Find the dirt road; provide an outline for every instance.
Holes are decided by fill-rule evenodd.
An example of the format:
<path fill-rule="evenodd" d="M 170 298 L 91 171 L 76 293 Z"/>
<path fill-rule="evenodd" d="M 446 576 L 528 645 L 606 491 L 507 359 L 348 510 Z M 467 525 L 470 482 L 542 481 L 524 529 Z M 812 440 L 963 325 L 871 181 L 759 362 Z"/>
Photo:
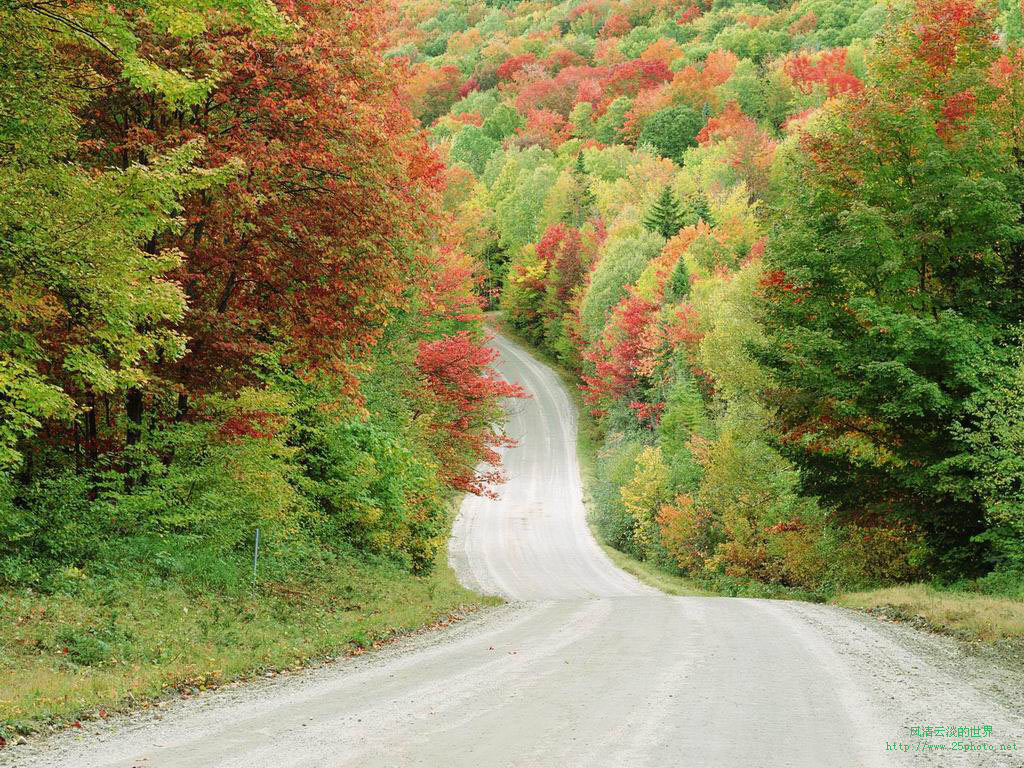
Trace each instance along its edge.
<path fill-rule="evenodd" d="M 522 442 L 506 454 L 509 481 L 498 500 L 467 498 L 450 542 L 453 565 L 467 584 L 511 599 L 509 606 L 483 612 L 451 630 L 411 638 L 381 652 L 291 677 L 219 692 L 178 703 L 161 713 L 116 721 L 17 752 L 22 766 L 189 768 L 435 767 L 658 768 L 693 766 L 756 768 L 764 766 L 1024 765 L 1024 681 L 967 656 L 953 643 L 828 606 L 740 599 L 670 597 L 652 590 L 615 568 L 592 540 L 585 521 L 575 449 L 575 411 L 555 374 L 507 340 L 499 340 L 502 375 L 525 386 L 533 399 L 516 403 L 507 430 Z M 911 727 L 991 726 L 993 735 L 973 738 L 911 737 Z M 996 751 L 952 752 L 956 742 L 994 745 Z M 945 751 L 919 752 L 924 741 Z M 999 752 L 1000 745 L 1015 743 L 1018 752 Z"/>

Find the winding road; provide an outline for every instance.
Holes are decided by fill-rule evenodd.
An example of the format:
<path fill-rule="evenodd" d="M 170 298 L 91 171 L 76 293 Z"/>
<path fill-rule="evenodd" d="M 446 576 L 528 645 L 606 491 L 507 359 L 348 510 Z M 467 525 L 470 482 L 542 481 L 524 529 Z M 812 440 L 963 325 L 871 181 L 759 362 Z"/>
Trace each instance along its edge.
<path fill-rule="evenodd" d="M 655 591 L 616 568 L 592 539 L 586 523 L 575 449 L 576 412 L 558 376 L 510 341 L 498 337 L 501 375 L 524 386 L 531 398 L 511 405 L 507 431 L 520 442 L 505 453 L 508 481 L 497 500 L 469 497 L 463 505 L 449 546 L 453 565 L 466 585 L 508 598 L 509 605 L 482 612 L 449 630 L 413 637 L 383 651 L 279 680 L 214 693 L 170 708 L 161 720 L 135 718 L 105 732 L 62 735 L 41 751 L 26 752 L 26 766 L 177 768 L 403 768 L 407 766 L 486 768 L 621 768 L 806 766 L 810 768 L 942 764 L 1024 765 L 1024 694 L 1020 678 L 992 672 L 953 643 L 829 606 L 744 599 L 673 597 Z M 911 726 L 992 725 L 993 735 L 974 742 L 1016 743 L 1021 751 L 954 754 L 948 750 L 957 739 L 927 738 L 947 751 L 923 752 Z"/>

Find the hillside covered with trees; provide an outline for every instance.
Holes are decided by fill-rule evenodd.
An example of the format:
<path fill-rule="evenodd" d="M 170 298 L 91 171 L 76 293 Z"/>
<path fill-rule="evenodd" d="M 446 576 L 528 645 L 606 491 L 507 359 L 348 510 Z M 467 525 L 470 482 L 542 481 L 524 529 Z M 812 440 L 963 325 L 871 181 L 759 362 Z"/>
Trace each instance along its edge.
<path fill-rule="evenodd" d="M 481 293 L 514 330 L 573 371 L 601 432 L 593 515 L 599 534 L 616 549 L 722 586 L 759 582 L 821 593 L 916 579 L 971 580 L 982 590 L 1020 595 L 1024 578 L 1024 368 L 1024 71 L 1020 5 L 1013 0 L 768 0 L 569 0 L 565 2 L 413 0 L 400 6 L 387 56 L 407 73 L 408 102 L 447 164 L 444 207 L 453 217 L 456 242 L 487 271 Z"/>

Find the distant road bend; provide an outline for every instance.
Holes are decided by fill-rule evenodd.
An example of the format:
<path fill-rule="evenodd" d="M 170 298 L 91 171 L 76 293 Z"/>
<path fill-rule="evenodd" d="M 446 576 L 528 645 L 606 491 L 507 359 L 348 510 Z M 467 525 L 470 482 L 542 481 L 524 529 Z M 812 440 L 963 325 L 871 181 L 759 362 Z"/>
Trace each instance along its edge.
<path fill-rule="evenodd" d="M 911 725 L 992 724 L 995 736 L 1024 746 L 1022 713 L 1002 680 L 976 675 L 953 644 L 828 606 L 746 599 L 672 597 L 653 590 L 616 568 L 592 539 L 586 523 L 575 449 L 577 413 L 558 377 L 517 345 L 498 337 L 501 375 L 524 386 L 532 398 L 512 404 L 508 430 L 520 445 L 505 452 L 508 480 L 498 500 L 467 497 L 451 538 L 451 559 L 461 578 L 474 588 L 507 597 L 513 603 L 470 619 L 451 630 L 412 638 L 384 651 L 283 680 L 216 693 L 172 706 L 162 720 L 136 719 L 105 733 L 61 736 L 26 765 L 77 768 L 234 768 L 575 767 L 640 768 L 805 766 L 809 768 L 911 765 L 1024 765 L 1024 753 L 959 755 L 920 752 Z"/>

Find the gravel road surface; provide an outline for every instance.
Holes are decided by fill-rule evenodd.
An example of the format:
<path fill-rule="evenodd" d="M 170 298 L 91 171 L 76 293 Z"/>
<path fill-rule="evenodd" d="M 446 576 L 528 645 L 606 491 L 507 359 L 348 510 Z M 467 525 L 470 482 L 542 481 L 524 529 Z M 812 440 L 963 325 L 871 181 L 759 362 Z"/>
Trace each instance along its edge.
<path fill-rule="evenodd" d="M 516 345 L 499 337 L 501 375 L 524 386 L 532 398 L 512 404 L 508 432 L 521 442 L 505 454 L 509 479 L 498 500 L 466 498 L 453 534 L 450 557 L 461 579 L 475 589 L 508 597 L 509 605 L 481 612 L 445 631 L 416 635 L 382 651 L 289 676 L 217 691 L 132 717 L 116 718 L 0 753 L 0 765 L 126 768 L 402 768 L 406 766 L 494 768 L 839 767 L 925 765 L 1024 765 L 1024 678 L 966 654 L 957 643 L 830 606 L 745 599 L 670 597 L 655 591 L 614 567 L 587 531 L 575 451 L 576 411 L 557 376 Z M 910 728 L 988 725 L 993 735 L 973 738 L 917 737 Z M 994 746 L 968 752 L 952 751 L 957 742 Z M 945 751 L 920 751 L 925 741 Z M 999 751 L 1003 745 L 1017 744 L 1017 752 Z"/>

